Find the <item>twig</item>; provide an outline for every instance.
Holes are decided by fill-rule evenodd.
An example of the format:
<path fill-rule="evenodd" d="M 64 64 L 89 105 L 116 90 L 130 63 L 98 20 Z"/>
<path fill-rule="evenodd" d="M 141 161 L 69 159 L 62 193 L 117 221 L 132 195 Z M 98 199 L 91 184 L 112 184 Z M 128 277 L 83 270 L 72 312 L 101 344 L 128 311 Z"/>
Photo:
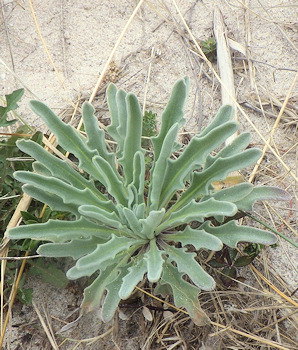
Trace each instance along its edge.
<path fill-rule="evenodd" d="M 16 260 L 23 260 L 27 259 L 27 260 L 29 259 L 38 258 L 42 257 L 39 255 L 34 255 L 30 256 L 16 257 L 0 257 L 0 260 L 9 260 L 7 261 L 11 260 L 15 261 Z"/>

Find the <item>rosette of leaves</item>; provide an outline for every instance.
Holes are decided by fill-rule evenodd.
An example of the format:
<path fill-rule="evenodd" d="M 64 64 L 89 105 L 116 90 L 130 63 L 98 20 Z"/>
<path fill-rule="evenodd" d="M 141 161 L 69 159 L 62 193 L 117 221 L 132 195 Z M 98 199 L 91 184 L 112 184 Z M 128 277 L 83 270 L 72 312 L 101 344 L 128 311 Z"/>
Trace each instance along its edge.
<path fill-rule="evenodd" d="M 224 218 L 234 216 L 238 210 L 250 210 L 255 201 L 266 198 L 284 198 L 286 193 L 275 187 L 254 187 L 249 183 L 242 183 L 216 192 L 212 186 L 212 182 L 225 179 L 230 173 L 255 163 L 260 156 L 260 151 L 254 148 L 246 149 L 250 141 L 250 133 L 240 134 L 231 145 L 220 147 L 228 137 L 237 131 L 238 125 L 233 119 L 233 110 L 231 106 L 223 106 L 209 125 L 189 141 L 188 145 L 179 145 L 177 135 L 183 121 L 183 109 L 188 90 L 188 79 L 184 78 L 176 83 L 161 118 L 160 129 L 156 136 L 151 137 L 152 162 L 149 175 L 145 169 L 145 156 L 148 151 L 142 148 L 142 114 L 136 95 L 118 89 L 112 83 L 107 90 L 107 98 L 112 123 L 104 130 L 100 128 L 91 103 L 83 103 L 82 110 L 84 134 L 59 119 L 45 104 L 31 100 L 31 109 L 41 117 L 56 136 L 60 146 L 75 156 L 78 161 L 78 169 L 49 153 L 33 141 L 22 140 L 17 143 L 18 147 L 36 160 L 33 164 L 34 172 L 18 171 L 13 176 L 24 184 L 23 191 L 54 209 L 73 213 L 73 221 L 55 220 L 9 229 L 9 237 L 15 239 L 29 238 L 48 242 L 37 248 L 40 255 L 48 257 L 72 257 L 77 263 L 66 272 L 69 279 L 77 279 L 84 276 L 92 276 L 93 282 L 85 290 L 82 305 L 82 313 L 102 305 L 102 318 L 105 322 L 112 318 L 120 301 L 129 297 L 137 286 L 146 276 L 157 294 L 171 293 L 176 306 L 185 308 L 196 322 L 200 323 L 201 311 L 198 300 L 200 290 L 213 290 L 216 282 L 200 265 L 196 253 L 198 249 L 221 250 L 224 244 L 234 248 L 241 241 L 269 244 L 276 243 L 275 235 L 257 228 L 238 225 L 233 219 L 224 224 Z M 117 146 L 110 148 L 111 138 Z M 145 189 L 145 181 L 150 184 Z"/>

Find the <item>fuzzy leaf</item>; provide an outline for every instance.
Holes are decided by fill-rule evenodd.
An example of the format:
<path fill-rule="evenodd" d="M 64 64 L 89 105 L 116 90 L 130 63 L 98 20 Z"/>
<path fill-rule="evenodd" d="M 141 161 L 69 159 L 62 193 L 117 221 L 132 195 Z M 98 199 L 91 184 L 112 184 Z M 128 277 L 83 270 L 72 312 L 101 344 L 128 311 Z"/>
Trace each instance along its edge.
<path fill-rule="evenodd" d="M 101 200 L 107 201 L 106 197 L 96 189 L 92 182 L 86 179 L 69 165 L 69 164 L 46 151 L 45 149 L 36 143 L 30 140 L 19 140 L 17 143 L 18 148 L 31 156 L 39 162 L 48 169 L 53 176 L 58 178 L 81 190 L 87 188 Z"/>
<path fill-rule="evenodd" d="M 124 228 L 117 215 L 115 212 L 111 213 L 108 212 L 96 206 L 92 205 L 81 205 L 78 209 L 80 214 L 87 218 L 96 220 L 102 224 L 113 227 L 119 229 L 124 229 Z"/>
<path fill-rule="evenodd" d="M 36 173 L 47 176 L 51 176 L 52 174 L 44 165 L 37 161 L 35 161 L 34 163 L 33 161 L 32 168 L 35 173 Z"/>
<path fill-rule="evenodd" d="M 114 154 L 109 152 L 107 148 L 107 145 L 105 141 L 105 132 L 101 129 L 99 127 L 98 121 L 94 114 L 94 109 L 92 105 L 88 102 L 84 102 L 82 106 L 82 115 L 84 123 L 85 131 L 88 137 L 87 146 L 92 150 L 96 150 L 98 154 L 103 158 L 111 165 L 114 170 L 115 168 L 115 158 Z"/>
<path fill-rule="evenodd" d="M 253 209 L 253 205 L 256 201 L 265 200 L 290 200 L 291 196 L 285 191 L 281 189 L 276 187 L 267 186 L 263 186 L 261 187 L 254 187 L 250 193 L 245 197 L 234 203 L 237 205 L 238 209 L 246 211 L 250 211 Z"/>
<path fill-rule="evenodd" d="M 161 275 L 164 261 L 163 256 L 162 258 L 163 251 L 159 250 L 156 244 L 156 240 L 151 238 L 150 242 L 150 246 L 148 251 L 144 254 L 145 260 L 147 264 L 147 277 L 150 282 L 157 282 L 159 279 Z"/>
<path fill-rule="evenodd" d="M 193 137 L 179 158 L 175 160 L 168 160 L 169 164 L 167 168 L 161 198 L 161 207 L 165 206 L 167 202 L 171 199 L 176 190 L 183 188 L 185 179 L 191 171 L 203 164 L 208 154 L 217 147 L 236 131 L 238 127 L 235 122 L 228 122 L 213 129 L 203 137 Z"/>
<path fill-rule="evenodd" d="M 175 139 L 177 135 L 178 129 L 179 124 L 175 122 L 169 130 L 164 139 L 159 155 L 158 159 L 155 160 L 155 164 L 151 174 L 151 180 L 149 189 L 150 193 L 149 195 L 150 201 L 150 210 L 156 210 L 159 206 L 160 196 L 168 164 L 168 159 L 173 151 L 173 147 Z"/>
<path fill-rule="evenodd" d="M 240 240 L 268 244 L 276 242 L 275 236 L 268 232 L 254 228 L 239 226 L 233 221 L 214 227 L 208 220 L 196 230 L 186 225 L 193 221 L 202 222 L 209 217 L 220 220 L 237 213 L 238 208 L 244 210 L 251 206 L 256 199 L 286 197 L 285 193 L 269 187 L 254 190 L 251 184 L 242 183 L 235 186 L 216 191 L 215 187 L 216 181 L 226 181 L 228 175 L 249 165 L 259 159 L 260 151 L 253 149 L 245 150 L 250 140 L 249 134 L 240 135 L 228 146 L 216 150 L 237 128 L 233 120 L 233 107 L 224 105 L 210 124 L 186 146 L 177 145 L 175 139 L 183 120 L 183 110 L 188 88 L 188 78 L 177 81 L 162 117 L 160 132 L 151 139 L 154 156 L 145 154 L 152 149 L 142 149 L 143 116 L 136 96 L 117 89 L 114 84 L 108 85 L 107 96 L 111 117 L 111 125 L 106 129 L 117 145 L 110 148 L 105 139 L 105 130 L 100 129 L 93 107 L 87 102 L 82 106 L 86 137 L 71 126 L 65 123 L 41 102 L 31 101 L 32 109 L 41 116 L 56 136 L 62 149 L 69 152 L 77 158 L 80 170 L 59 159 L 31 141 L 20 141 L 18 147 L 36 159 L 33 172 L 16 172 L 16 178 L 26 183 L 23 189 L 36 198 L 48 204 L 54 209 L 67 211 L 77 216 L 75 221 L 50 220 L 46 223 L 23 226 L 8 230 L 8 237 L 17 239 L 28 238 L 54 242 L 41 245 L 38 252 L 47 256 L 69 256 L 77 260 L 76 265 L 67 271 L 67 278 L 74 279 L 100 273 L 85 291 L 82 306 L 82 314 L 99 306 L 103 300 L 102 318 L 107 321 L 112 318 L 121 298 L 128 298 L 138 283 L 147 275 L 149 282 L 158 284 L 155 291 L 164 291 L 167 287 L 173 295 L 176 306 L 185 307 L 197 324 L 207 324 L 208 318 L 199 307 L 198 296 L 200 288 L 209 290 L 214 288 L 214 280 L 199 264 L 194 249 L 220 250 L 224 243 L 234 248 Z M 181 231 L 167 231 L 183 224 Z M 235 256 L 231 262 L 238 263 Z M 217 150 L 216 156 L 209 154 Z M 236 271 L 233 266 L 227 269 Z M 178 148 L 180 156 L 176 158 Z"/>
<path fill-rule="evenodd" d="M 216 115 L 213 119 L 210 124 L 199 133 L 199 137 L 202 137 L 206 135 L 212 130 L 221 125 L 233 119 L 234 114 L 234 110 L 232 106 L 230 105 L 223 105 L 219 110 Z"/>
<path fill-rule="evenodd" d="M 71 240 L 70 242 L 62 243 L 47 243 L 42 245 L 37 249 L 37 253 L 43 256 L 50 257 L 71 257 L 75 260 L 83 256 L 92 252 L 96 248 L 97 244 L 104 244 L 107 240 L 102 239 L 94 237 L 89 237 L 91 238 Z"/>
<path fill-rule="evenodd" d="M 119 303 L 121 299 L 119 295 L 119 291 L 121 287 L 123 278 L 127 273 L 127 269 L 123 268 L 120 272 L 117 278 L 112 282 L 107 285 L 106 288 L 107 293 L 104 299 L 101 312 L 101 316 L 103 321 L 106 322 L 110 321 L 113 317 L 118 307 Z"/>
<path fill-rule="evenodd" d="M 77 216 L 76 217 L 80 216 L 78 210 L 78 206 L 70 203 L 71 204 L 65 204 L 61 198 L 53 194 L 46 192 L 31 185 L 22 185 L 22 190 L 30 196 L 35 199 L 39 201 L 48 205 L 52 210 L 63 211 L 70 212 Z"/>
<path fill-rule="evenodd" d="M 139 151 L 137 152 L 136 152 L 134 157 L 133 176 L 133 180 L 132 184 L 135 188 L 137 193 L 136 199 L 135 197 L 134 202 L 136 204 L 140 204 L 144 202 L 144 198 L 145 178 L 145 161 L 143 152 Z"/>
<path fill-rule="evenodd" d="M 223 190 L 217 191 L 215 192 L 210 195 L 211 197 L 217 200 L 226 201 L 234 203 L 237 205 L 236 202 L 244 198 L 248 195 L 253 191 L 253 185 L 249 183 L 241 183 L 234 186 L 222 189 Z M 209 197 L 208 195 L 207 198 Z"/>
<path fill-rule="evenodd" d="M 108 267 L 98 275 L 91 285 L 84 289 L 84 297 L 81 306 L 81 314 L 85 314 L 91 311 L 100 306 L 100 305 L 106 286 L 113 282 L 117 277 L 119 273 L 119 270 L 115 264 Z"/>
<path fill-rule="evenodd" d="M 161 282 L 170 286 L 173 292 L 174 302 L 177 307 L 182 307 L 186 309 L 192 318 L 195 323 L 200 326 L 208 324 L 210 321 L 206 314 L 202 310 L 199 303 L 198 296 L 201 290 L 191 284 L 187 282 L 182 278 L 183 274 L 178 272 L 176 268 L 170 263 L 166 263 L 164 267 L 163 272 L 161 279 Z M 159 288 L 155 288 L 155 293 L 159 293 Z"/>
<path fill-rule="evenodd" d="M 115 259 L 111 260 L 107 260 L 101 263 L 100 266 L 87 266 L 84 268 L 79 268 L 78 269 L 77 264 L 71 268 L 67 271 L 66 275 L 70 280 L 74 280 L 83 277 L 89 277 L 93 275 L 96 271 L 103 271 L 111 266 L 116 264 L 116 262 L 117 256 Z"/>
<path fill-rule="evenodd" d="M 111 123 L 107 128 L 107 130 L 111 137 L 118 143 L 120 143 L 120 137 L 118 133 L 117 128 L 119 125 L 118 109 L 116 100 L 117 88 L 114 84 L 110 83 L 107 89 L 107 101 L 111 118 Z"/>
<path fill-rule="evenodd" d="M 103 184 L 111 195 L 115 198 L 117 202 L 123 204 L 123 205 L 127 204 L 127 191 L 123 185 L 120 176 L 105 159 L 99 156 L 95 156 L 93 159 L 93 163 L 97 170 L 101 175 L 98 177 L 99 181 Z"/>
<path fill-rule="evenodd" d="M 245 226 L 241 226 L 236 224 L 234 220 L 232 220 L 220 226 L 215 227 L 211 226 L 209 221 L 205 222 L 200 228 L 214 235 L 219 238 L 222 242 L 232 248 L 236 248 L 239 241 L 240 242 L 247 242 L 263 244 L 272 244 L 276 243 L 277 239 L 275 235 L 267 231 L 256 228 Z"/>
<path fill-rule="evenodd" d="M 161 126 L 159 134 L 151 139 L 153 144 L 154 148 L 155 159 L 158 159 L 165 137 L 170 129 L 175 123 L 182 124 L 183 120 L 183 111 L 186 98 L 188 92 L 189 84 L 189 80 L 186 76 L 185 78 L 178 81 L 174 86 L 172 90 L 171 96 L 167 105 L 162 115 L 161 119 Z"/>
<path fill-rule="evenodd" d="M 192 221 L 203 221 L 204 218 L 216 215 L 233 216 L 237 211 L 237 207 L 233 203 L 221 201 L 218 201 L 212 198 L 201 202 L 197 202 L 193 200 L 189 203 L 179 210 L 174 212 L 163 222 L 158 226 L 157 231 L 158 232 L 178 226 L 178 225 L 190 223 Z"/>
<path fill-rule="evenodd" d="M 125 138 L 124 143 L 123 157 L 119 161 L 123 166 L 124 173 L 126 178 L 126 185 L 130 184 L 133 180 L 133 160 L 136 152 L 141 151 L 142 120 L 142 114 L 138 100 L 134 94 L 127 94 L 126 98 L 127 118 L 127 130 Z"/>
<path fill-rule="evenodd" d="M 141 244 L 137 241 L 126 237 L 118 237 L 112 234 L 112 238 L 107 242 L 103 244 L 98 244 L 95 250 L 91 253 L 81 258 L 77 261 L 76 265 L 78 269 L 95 268 L 99 268 L 101 263 L 107 260 L 113 259 L 118 253 L 127 249 L 133 245 Z"/>
<path fill-rule="evenodd" d="M 119 291 L 119 295 L 121 299 L 125 299 L 129 298 L 129 297 L 139 282 L 143 280 L 143 276 L 147 271 L 147 267 L 145 262 L 142 258 L 142 256 L 138 256 L 138 258 L 133 261 L 131 266 L 128 268 L 128 272 L 129 271 L 123 279 L 121 287 Z"/>
<path fill-rule="evenodd" d="M 145 215 L 145 211 L 146 207 L 145 203 L 141 203 L 141 204 L 136 205 L 133 209 L 135 213 L 137 218 L 139 219 L 143 219 Z"/>
<path fill-rule="evenodd" d="M 127 93 L 123 90 L 118 90 L 116 94 L 116 100 L 118 111 L 118 121 L 119 125 L 117 127 L 117 132 L 119 136 L 119 138 L 117 144 L 119 149 L 118 151 L 119 157 L 121 157 L 123 153 L 125 137 L 126 137 L 127 129 L 127 122 L 128 118 L 127 113 L 127 108 L 126 99 Z"/>
<path fill-rule="evenodd" d="M 210 167 L 201 172 L 195 172 L 193 178 L 192 183 L 189 188 L 185 191 L 177 202 L 169 211 L 177 210 L 183 206 L 191 200 L 200 196 L 208 194 L 209 187 L 212 182 L 225 179 L 228 175 L 230 173 L 234 171 L 239 170 L 257 161 L 258 158 L 260 157 L 261 151 L 257 149 L 249 149 L 239 154 L 230 157 L 222 158 L 217 159 Z"/>
<path fill-rule="evenodd" d="M 200 288 L 204 290 L 213 290 L 215 287 L 215 282 L 213 278 L 199 265 L 195 259 L 196 253 L 187 252 L 185 248 L 176 248 L 167 244 L 164 244 L 163 248 L 167 254 L 170 261 L 174 261 L 177 265 L 178 270 L 182 273 L 187 274 L 194 284 L 195 284 Z"/>
<path fill-rule="evenodd" d="M 142 229 L 141 233 L 143 237 L 147 237 L 148 239 L 152 239 L 156 234 L 155 230 L 161 222 L 165 214 L 165 210 L 164 208 L 158 211 L 150 211 L 149 215 L 144 219 L 140 219 L 143 228 Z"/>
<path fill-rule="evenodd" d="M 57 178 L 44 176 L 39 174 L 35 174 L 31 172 L 23 171 L 18 171 L 14 173 L 14 177 L 19 181 L 32 185 L 36 188 L 48 193 L 52 194 L 61 198 L 65 204 L 72 204 L 78 206 L 84 204 L 94 205 L 102 208 L 110 212 L 113 210 L 113 205 L 111 201 L 108 202 L 99 200 L 88 188 L 81 190 L 74 187 Z"/>
<path fill-rule="evenodd" d="M 8 230 L 8 237 L 12 239 L 23 239 L 28 238 L 38 240 L 44 240 L 56 242 L 64 242 L 73 239 L 86 238 L 94 236 L 105 240 L 110 238 L 112 234 L 121 234 L 121 231 L 109 228 L 95 224 L 83 218 L 78 219 L 80 220 L 72 221 L 65 221 L 53 220 L 51 219 L 45 223 L 15 227 Z"/>
<path fill-rule="evenodd" d="M 135 233 L 139 236 L 140 236 L 142 228 L 142 226 L 140 222 L 133 211 L 129 209 L 124 207 L 123 210 L 123 212 L 129 225 L 129 228 Z"/>
<path fill-rule="evenodd" d="M 179 233 L 163 234 L 161 235 L 161 239 L 168 241 L 180 242 L 184 246 L 190 244 L 194 246 L 197 251 L 202 248 L 209 249 L 214 251 L 218 251 L 222 249 L 223 245 L 220 239 L 211 234 L 210 234 L 203 230 L 193 229 L 187 225 L 186 228 L 182 231 L 177 232 Z"/>
<path fill-rule="evenodd" d="M 87 145 L 85 141 L 76 129 L 71 126 L 66 124 L 52 111 L 44 104 L 38 101 L 31 101 L 30 104 L 33 111 L 43 119 L 48 126 L 51 131 L 55 134 L 58 140 L 59 145 L 68 151 L 76 156 L 79 160 L 79 167 L 95 178 L 97 179 L 98 174 L 92 162 L 92 158 L 96 155 L 96 151 L 90 149 Z"/>
<path fill-rule="evenodd" d="M 206 160 L 204 167 L 207 168 L 211 166 L 217 159 L 222 158 L 231 157 L 229 156 L 235 155 L 243 151 L 249 145 L 251 138 L 251 134 L 249 133 L 242 133 L 233 140 L 230 144 L 226 146 L 221 150 L 214 156 L 209 155 Z"/>

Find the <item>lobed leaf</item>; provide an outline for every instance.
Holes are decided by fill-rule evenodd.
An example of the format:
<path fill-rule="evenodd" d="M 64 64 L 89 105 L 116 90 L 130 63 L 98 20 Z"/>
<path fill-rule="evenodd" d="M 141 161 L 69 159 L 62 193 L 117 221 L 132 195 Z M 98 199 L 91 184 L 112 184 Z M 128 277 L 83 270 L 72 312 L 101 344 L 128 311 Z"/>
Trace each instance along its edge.
<path fill-rule="evenodd" d="M 169 261 L 174 261 L 177 265 L 177 269 L 182 273 L 188 275 L 192 282 L 200 288 L 204 290 L 211 290 L 215 288 L 215 282 L 213 278 L 199 265 L 195 259 L 198 254 L 187 252 L 185 248 L 176 248 L 167 244 L 164 244 L 163 247 L 164 250 L 167 254 L 169 258 Z"/>
<path fill-rule="evenodd" d="M 34 172 L 39 174 L 47 176 L 51 176 L 52 174 L 44 165 L 37 161 L 36 161 L 32 163 L 32 168 Z"/>
<path fill-rule="evenodd" d="M 184 246 L 189 245 L 193 245 L 197 251 L 202 248 L 209 249 L 214 251 L 218 251 L 222 249 L 223 245 L 221 240 L 213 235 L 203 230 L 193 229 L 187 225 L 183 231 L 179 231 L 176 233 L 165 234 L 164 232 L 161 236 L 161 239 L 168 241 L 179 242 Z"/>
<path fill-rule="evenodd" d="M 87 180 L 67 163 L 51 154 L 38 144 L 30 140 L 21 140 L 17 141 L 18 148 L 23 152 L 28 154 L 35 159 L 45 167 L 46 167 L 52 176 L 56 177 L 81 190 L 87 188 L 95 195 L 101 200 L 107 201 L 106 197 L 96 189 L 92 182 Z"/>
<path fill-rule="evenodd" d="M 212 123 L 209 123 L 207 127 L 206 127 L 199 133 L 199 137 L 203 137 L 209 133 L 211 131 L 217 127 L 233 119 L 234 115 L 234 110 L 232 106 L 230 105 L 225 105 L 219 108 L 219 110 L 211 122 Z"/>
<path fill-rule="evenodd" d="M 78 206 L 71 203 L 67 204 L 65 204 L 61 198 L 54 194 L 49 193 L 42 190 L 31 185 L 26 184 L 22 186 L 22 189 L 25 194 L 26 193 L 33 198 L 39 201 L 48 205 L 52 210 L 63 211 L 69 212 L 72 213 L 77 217 L 81 216 L 80 215 L 78 211 Z"/>
<path fill-rule="evenodd" d="M 169 130 L 164 139 L 159 155 L 158 159 L 155 159 L 154 167 L 151 173 L 151 178 L 149 190 L 149 206 L 150 210 L 156 210 L 159 206 L 160 198 L 162 187 L 164 183 L 165 176 L 168 164 L 168 159 L 173 151 L 173 147 L 175 139 L 177 135 L 178 129 L 179 124 L 175 122 Z"/>
<path fill-rule="evenodd" d="M 106 322 L 110 321 L 113 317 L 118 307 L 119 303 L 121 299 L 119 295 L 119 291 L 121 287 L 123 278 L 124 278 L 127 273 L 127 269 L 126 268 L 122 268 L 117 278 L 106 286 L 106 292 L 107 292 L 102 305 L 101 316 L 103 321 Z"/>
<path fill-rule="evenodd" d="M 253 205 L 256 201 L 265 200 L 290 200 L 291 196 L 285 191 L 277 187 L 267 186 L 263 186 L 261 187 L 253 187 L 252 191 L 246 196 L 235 202 L 236 206 L 237 204 L 238 209 L 246 211 L 250 211 L 253 209 Z"/>
<path fill-rule="evenodd" d="M 96 271 L 103 271 L 107 268 L 111 266 L 116 264 L 116 259 L 112 259 L 114 260 L 107 260 L 103 262 L 98 266 L 87 266 L 83 268 L 79 268 L 78 269 L 77 264 L 71 268 L 67 271 L 66 275 L 70 280 L 74 280 L 83 277 L 89 277 L 93 275 Z"/>
<path fill-rule="evenodd" d="M 108 240 L 95 237 L 90 237 L 88 238 L 74 239 L 68 242 L 64 243 L 47 243 L 42 245 L 37 249 L 37 253 L 43 256 L 50 257 L 71 257 L 75 260 L 83 256 L 92 252 L 96 248 L 97 244 L 103 244 Z"/>
<path fill-rule="evenodd" d="M 76 267 L 83 270 L 87 268 L 96 268 L 94 272 L 98 269 L 101 263 L 109 260 L 114 259 L 117 254 L 129 248 L 133 245 L 140 245 L 141 242 L 130 238 L 124 237 L 119 237 L 113 234 L 112 235 L 111 239 L 107 242 L 103 244 L 98 244 L 95 250 L 91 253 L 79 259 L 76 264 Z"/>
<path fill-rule="evenodd" d="M 119 137 L 118 143 L 117 141 L 119 157 L 121 157 L 122 156 L 124 148 L 124 143 L 126 135 L 127 129 L 127 119 L 128 121 L 127 106 L 126 99 L 127 93 L 123 90 L 118 90 L 116 94 L 116 100 L 118 111 L 118 121 L 119 125 L 117 127 L 117 132 L 119 136 Z"/>
<path fill-rule="evenodd" d="M 173 88 L 169 101 L 161 117 L 161 125 L 159 134 L 151 139 L 154 147 L 154 151 L 155 159 L 158 159 L 164 140 L 167 134 L 171 128 L 175 123 L 182 124 L 183 120 L 183 111 L 186 98 L 188 92 L 189 84 L 189 79 L 186 77 L 178 81 L 177 81 Z"/>
<path fill-rule="evenodd" d="M 110 136 L 118 143 L 120 143 L 120 137 L 117 128 L 119 125 L 118 109 L 116 99 L 116 95 L 118 90 L 116 86 L 112 83 L 110 83 L 107 88 L 106 94 L 107 96 L 107 101 L 110 114 L 111 122 L 111 123 L 107 128 L 107 130 Z"/>
<path fill-rule="evenodd" d="M 145 211 L 146 207 L 145 203 L 140 203 L 142 204 L 135 205 L 133 209 L 135 213 L 137 218 L 140 219 L 144 219 L 145 215 Z"/>
<path fill-rule="evenodd" d="M 59 117 L 44 104 L 41 102 L 34 100 L 30 102 L 31 108 L 34 112 L 42 118 L 48 126 L 51 131 L 55 134 L 58 140 L 59 145 L 69 152 L 75 155 L 79 160 L 79 167 L 95 178 L 97 179 L 98 174 L 92 162 L 92 158 L 96 155 L 96 151 L 90 149 L 83 138 L 76 129 L 69 125 L 64 123 Z"/>
<path fill-rule="evenodd" d="M 87 146 L 92 150 L 96 150 L 99 156 L 106 160 L 114 170 L 116 170 L 115 165 L 115 155 L 109 152 L 105 138 L 105 134 L 104 130 L 100 129 L 97 119 L 94 114 L 95 111 L 93 106 L 89 102 L 84 102 L 82 106 L 82 116 L 84 124 L 85 131 L 87 135 L 88 140 L 87 141 Z"/>
<path fill-rule="evenodd" d="M 123 212 L 128 223 L 129 227 L 136 235 L 140 237 L 142 226 L 140 222 L 133 211 L 129 209 L 124 207 L 123 210 Z"/>
<path fill-rule="evenodd" d="M 163 256 L 162 258 L 163 251 L 159 250 L 156 244 L 156 240 L 151 238 L 150 243 L 149 249 L 144 255 L 144 260 L 146 261 L 147 267 L 147 277 L 150 282 L 157 282 L 160 278 L 162 272 L 164 261 Z"/>
<path fill-rule="evenodd" d="M 158 232 L 178 226 L 178 225 L 190 223 L 192 221 L 203 221 L 204 218 L 216 215 L 233 216 L 237 211 L 237 207 L 233 203 L 222 201 L 218 201 L 213 198 L 211 198 L 205 201 L 197 202 L 193 200 L 178 211 L 172 212 L 168 218 L 165 217 L 165 220 L 158 226 L 157 231 Z"/>
<path fill-rule="evenodd" d="M 91 222 L 81 217 L 79 220 L 71 221 L 65 221 L 53 220 L 51 219 L 45 223 L 15 227 L 8 230 L 8 237 L 12 239 L 24 239 L 28 238 L 36 240 L 43 240 L 57 242 L 64 242 L 73 239 L 77 239 L 86 238 L 94 236 L 105 240 L 110 238 L 113 233 L 118 235 L 125 234 L 125 232 L 105 227 Z"/>
<path fill-rule="evenodd" d="M 81 205 L 78 209 L 80 214 L 87 218 L 88 219 L 94 219 L 100 223 L 114 228 L 121 229 L 125 229 L 125 228 L 120 221 L 118 215 L 114 212 L 108 212 L 94 205 Z"/>
<path fill-rule="evenodd" d="M 248 195 L 253 191 L 253 185 L 249 183 L 242 183 L 226 188 L 215 192 L 206 197 L 206 198 L 211 197 L 217 200 L 227 201 L 230 202 L 235 203 L 244 198 Z"/>
<path fill-rule="evenodd" d="M 251 138 L 251 134 L 249 133 L 242 133 L 234 139 L 231 143 L 227 145 L 222 149 L 214 156 L 210 155 L 208 156 L 204 165 L 204 168 L 207 168 L 211 166 L 217 159 L 222 158 L 231 157 L 229 156 L 235 155 L 241 152 L 245 149 L 246 149 L 250 142 Z"/>
<path fill-rule="evenodd" d="M 100 182 L 104 185 L 109 193 L 115 198 L 118 203 L 125 205 L 127 204 L 127 191 L 123 184 L 122 180 L 120 176 L 116 170 L 103 158 L 99 156 L 93 156 L 93 163 L 97 170 L 100 175 L 98 178 Z"/>
<path fill-rule="evenodd" d="M 22 97 L 24 93 L 24 89 L 22 88 L 23 89 L 18 89 L 7 95 L 5 95 L 6 103 L 6 107 L 0 106 L 0 127 L 5 127 L 10 125 L 16 122 L 16 120 L 8 120 L 6 119 L 7 113 L 8 113 L 18 108 L 18 104 L 17 103 Z"/>
<path fill-rule="evenodd" d="M 134 94 L 127 94 L 126 98 L 127 118 L 127 129 L 124 142 L 123 157 L 119 161 L 122 165 L 126 180 L 126 185 L 130 184 L 133 180 L 133 162 L 135 154 L 139 151 L 141 151 L 142 122 L 142 114 L 138 100 Z"/>
<path fill-rule="evenodd" d="M 78 189 L 57 178 L 51 177 L 46 176 L 25 171 L 15 171 L 14 176 L 17 180 L 31 185 L 37 189 L 52 194 L 61 198 L 65 204 L 70 204 L 78 206 L 82 205 L 83 203 L 100 207 L 110 212 L 112 211 L 114 206 L 111 201 L 102 201 L 95 196 L 88 188 L 83 189 L 85 190 Z"/>
<path fill-rule="evenodd" d="M 161 279 L 161 283 L 168 285 L 171 289 L 173 294 L 174 302 L 177 307 L 182 307 L 186 309 L 196 324 L 200 326 L 208 324 L 210 321 L 206 314 L 203 311 L 200 306 L 198 298 L 200 291 L 197 287 L 187 282 L 183 278 L 183 274 L 178 272 L 178 271 L 171 263 L 167 262 L 163 269 L 163 273 Z M 159 294 L 160 286 L 158 285 L 155 289 L 155 293 Z"/>
<path fill-rule="evenodd" d="M 247 242 L 263 244 L 267 245 L 276 243 L 277 239 L 275 235 L 267 231 L 252 227 L 237 225 L 234 220 L 232 220 L 220 226 L 215 227 L 211 226 L 210 221 L 206 221 L 200 228 L 213 235 L 217 237 L 225 244 L 232 248 L 236 248 L 239 242 Z"/>
<path fill-rule="evenodd" d="M 160 207 L 165 206 L 177 190 L 183 188 L 185 179 L 189 174 L 189 173 L 203 164 L 208 154 L 216 148 L 237 130 L 237 124 L 234 122 L 228 122 L 211 130 L 209 133 L 202 137 L 193 137 L 181 155 L 175 160 L 168 160 L 169 163 L 167 168 L 161 196 Z"/>
<path fill-rule="evenodd" d="M 139 282 L 143 280 L 144 275 L 147 271 L 147 269 L 146 262 L 142 259 L 143 257 L 144 256 L 140 255 L 138 257 L 133 260 L 131 265 L 128 269 L 129 272 L 125 276 L 122 281 L 122 284 L 119 291 L 119 296 L 121 299 L 125 299 L 129 298 L 129 297 Z"/>
<path fill-rule="evenodd" d="M 114 281 L 117 277 L 119 273 L 118 266 L 115 264 L 108 267 L 104 270 L 100 272 L 100 273 L 95 279 L 91 285 L 84 289 L 84 297 L 81 306 L 81 314 L 85 314 L 91 311 L 100 306 L 107 284 L 108 285 Z"/>
<path fill-rule="evenodd" d="M 140 151 L 139 151 L 135 153 L 135 154 L 133 162 L 134 162 L 133 167 L 133 180 L 132 185 L 135 187 L 136 191 L 136 198 L 134 198 L 134 204 L 139 204 L 144 203 L 144 198 L 145 178 L 145 164 L 144 153 Z"/>
<path fill-rule="evenodd" d="M 182 194 L 180 198 L 173 206 L 170 210 L 171 212 L 180 208 L 190 201 L 199 197 L 200 196 L 208 194 L 210 185 L 212 182 L 222 180 L 226 178 L 228 174 L 234 171 L 239 170 L 257 161 L 260 156 L 261 151 L 257 149 L 249 149 L 239 154 L 230 157 L 222 158 L 217 159 L 210 167 L 200 172 L 196 172 L 194 173 L 192 182 L 188 189 Z"/>

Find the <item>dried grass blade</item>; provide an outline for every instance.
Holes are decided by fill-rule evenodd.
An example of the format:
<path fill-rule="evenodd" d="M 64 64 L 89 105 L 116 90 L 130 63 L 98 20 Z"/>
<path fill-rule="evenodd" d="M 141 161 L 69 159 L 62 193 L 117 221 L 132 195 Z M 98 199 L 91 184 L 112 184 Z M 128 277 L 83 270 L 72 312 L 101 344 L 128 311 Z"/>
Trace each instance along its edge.
<path fill-rule="evenodd" d="M 59 347 L 55 339 L 51 333 L 52 333 L 48 326 L 47 325 L 41 314 L 39 310 L 34 302 L 32 302 L 34 308 L 37 315 L 44 330 L 48 338 L 51 345 L 54 350 L 59 350 Z"/>

